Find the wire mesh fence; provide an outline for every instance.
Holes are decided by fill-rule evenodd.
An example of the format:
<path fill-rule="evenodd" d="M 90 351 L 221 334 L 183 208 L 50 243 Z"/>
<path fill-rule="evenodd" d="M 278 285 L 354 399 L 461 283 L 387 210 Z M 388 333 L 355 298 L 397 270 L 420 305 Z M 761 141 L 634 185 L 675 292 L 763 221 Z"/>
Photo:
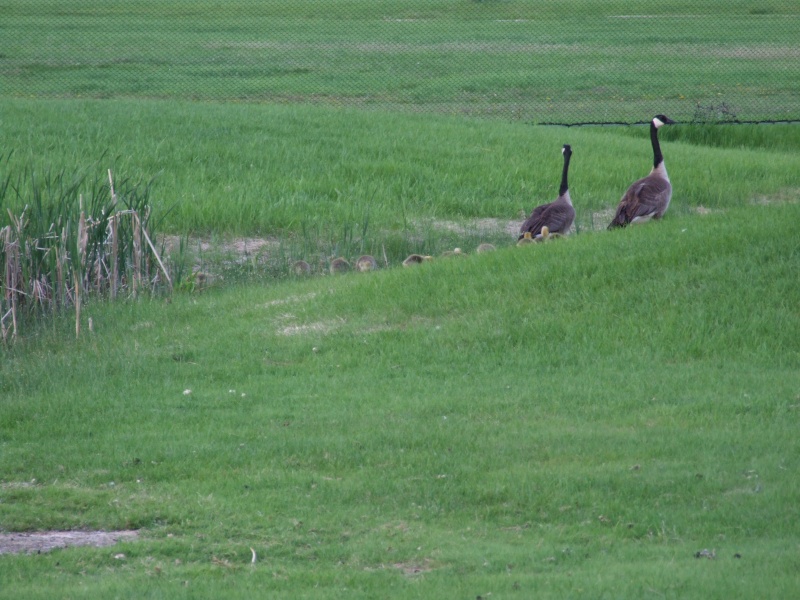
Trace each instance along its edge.
<path fill-rule="evenodd" d="M 560 0 L 179 0 L 6 0 L 0 8 L 0 95 L 21 97 L 142 98 L 251 102 L 310 102 L 365 108 L 495 116 L 538 123 L 632 123 L 662 111 L 681 121 L 800 121 L 800 3 L 796 0 L 694 0 L 630 1 Z"/>

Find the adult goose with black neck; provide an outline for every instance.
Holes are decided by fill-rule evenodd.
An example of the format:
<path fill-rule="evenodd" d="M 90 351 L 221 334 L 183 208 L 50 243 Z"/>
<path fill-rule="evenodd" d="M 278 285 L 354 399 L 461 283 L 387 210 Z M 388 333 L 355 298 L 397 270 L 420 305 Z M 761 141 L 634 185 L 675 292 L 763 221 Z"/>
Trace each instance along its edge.
<path fill-rule="evenodd" d="M 575 220 L 575 211 L 569 194 L 568 173 L 572 151 L 570 145 L 563 145 L 562 152 L 564 161 L 563 166 L 561 183 L 558 198 L 553 202 L 536 207 L 526 221 L 522 224 L 518 240 L 522 240 L 528 232 L 533 240 L 542 239 L 542 229 L 546 228 L 552 234 L 566 235 Z"/>
<path fill-rule="evenodd" d="M 649 175 L 632 183 L 619 202 L 615 215 L 607 229 L 622 227 L 635 223 L 645 222 L 651 219 L 660 219 L 669 207 L 672 193 L 672 188 L 665 165 L 658 138 L 658 129 L 664 125 L 676 122 L 663 115 L 658 115 L 652 119 L 650 126 L 650 134 L 653 153 L 653 167 Z"/>

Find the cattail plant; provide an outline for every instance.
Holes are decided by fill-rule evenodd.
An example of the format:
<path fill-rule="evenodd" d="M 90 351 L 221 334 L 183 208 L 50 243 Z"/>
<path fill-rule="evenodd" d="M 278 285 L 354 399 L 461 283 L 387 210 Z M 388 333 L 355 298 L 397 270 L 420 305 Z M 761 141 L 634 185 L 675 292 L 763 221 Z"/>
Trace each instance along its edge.
<path fill-rule="evenodd" d="M 3 270 L 0 285 L 0 332 L 4 342 L 17 335 L 20 320 L 23 316 L 38 315 L 73 306 L 76 314 L 76 335 L 80 335 L 80 307 L 91 297 L 133 297 L 145 290 L 172 289 L 170 277 L 152 241 L 153 227 L 149 202 L 150 184 L 143 185 L 126 179 L 115 183 L 110 169 L 107 182 L 104 177 L 90 178 L 87 173 L 47 172 L 41 175 L 27 168 L 16 180 L 9 172 L 0 181 L 0 209 L 7 213 L 8 223 L 0 229 L 0 264 Z M 10 155 L 0 165 L 8 168 Z M 23 207 L 15 213 L 10 206 Z"/>

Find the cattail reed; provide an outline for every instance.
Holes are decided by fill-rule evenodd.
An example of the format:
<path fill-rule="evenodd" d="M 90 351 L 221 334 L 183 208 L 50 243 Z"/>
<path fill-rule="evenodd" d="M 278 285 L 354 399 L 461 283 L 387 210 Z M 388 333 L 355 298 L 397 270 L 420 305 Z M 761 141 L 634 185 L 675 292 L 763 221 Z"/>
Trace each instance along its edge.
<path fill-rule="evenodd" d="M 0 205 L 23 207 L 15 212 L 8 208 L 8 224 L 0 223 L 0 332 L 4 342 L 17 336 L 20 317 L 35 316 L 74 306 L 76 319 L 75 334 L 81 336 L 81 311 L 92 297 L 132 297 L 140 293 L 150 264 L 158 264 L 170 289 L 171 280 L 151 239 L 152 231 L 148 200 L 150 186 L 125 180 L 115 181 L 109 168 L 107 184 L 100 178 L 90 178 L 86 173 L 68 174 L 64 172 L 39 174 L 27 169 L 13 181 L 10 174 L 2 177 L 1 170 L 9 167 L 10 159 L 0 160 Z"/>

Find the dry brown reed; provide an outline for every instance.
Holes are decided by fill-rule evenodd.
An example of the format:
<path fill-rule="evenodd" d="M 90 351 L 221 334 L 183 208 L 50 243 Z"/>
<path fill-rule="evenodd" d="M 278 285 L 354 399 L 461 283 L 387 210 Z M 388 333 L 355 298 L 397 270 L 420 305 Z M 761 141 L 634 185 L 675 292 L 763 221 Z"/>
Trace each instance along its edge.
<path fill-rule="evenodd" d="M 84 202 L 84 194 L 77 191 L 88 182 L 82 177 L 70 184 L 63 173 L 38 180 L 31 172 L 29 181 L 19 181 L 16 186 L 7 186 L 1 191 L 14 190 L 19 201 L 26 192 L 31 196 L 18 216 L 7 208 L 9 221 L 0 231 L 0 264 L 3 270 L 0 282 L 0 334 L 4 345 L 18 337 L 21 317 L 40 315 L 62 309 L 75 308 L 75 336 L 81 337 L 81 307 L 92 297 L 135 297 L 145 289 L 172 288 L 172 282 L 149 233 L 150 209 L 147 200 L 149 188 L 125 181 L 118 191 L 115 187 L 112 171 L 108 170 L 108 188 L 94 182 L 88 208 Z M 105 188 L 105 202 L 101 199 Z"/>

